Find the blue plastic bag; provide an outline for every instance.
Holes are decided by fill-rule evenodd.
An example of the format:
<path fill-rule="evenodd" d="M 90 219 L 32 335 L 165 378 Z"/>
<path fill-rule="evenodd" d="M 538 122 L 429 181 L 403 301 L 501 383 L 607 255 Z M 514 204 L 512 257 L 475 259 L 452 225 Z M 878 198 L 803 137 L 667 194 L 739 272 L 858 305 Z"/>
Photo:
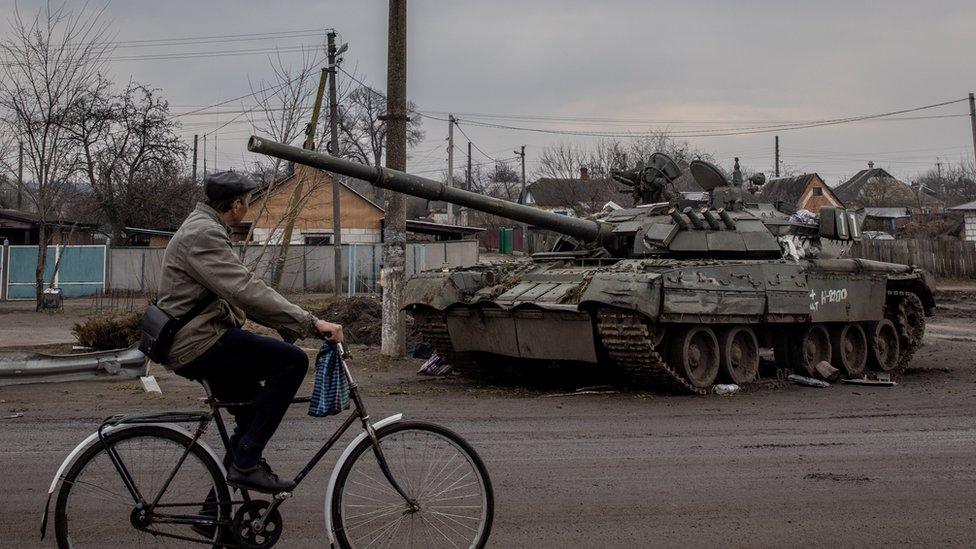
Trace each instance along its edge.
<path fill-rule="evenodd" d="M 315 417 L 323 417 L 337 414 L 349 408 L 349 391 L 348 380 L 344 374 L 341 362 L 341 358 L 336 345 L 324 340 L 315 362 L 316 369 L 314 387 L 308 411 L 308 415 Z"/>

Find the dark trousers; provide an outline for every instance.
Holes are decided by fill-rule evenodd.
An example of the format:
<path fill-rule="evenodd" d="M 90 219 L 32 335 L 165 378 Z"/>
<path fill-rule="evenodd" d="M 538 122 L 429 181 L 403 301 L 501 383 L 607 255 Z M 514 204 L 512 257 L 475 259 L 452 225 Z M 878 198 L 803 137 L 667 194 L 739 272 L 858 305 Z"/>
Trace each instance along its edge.
<path fill-rule="evenodd" d="M 206 380 L 218 402 L 253 402 L 249 405 L 229 407 L 228 411 L 234 416 L 236 425 L 231 440 L 231 449 L 234 454 L 225 456 L 225 466 L 229 466 L 232 460 L 239 467 L 248 468 L 257 464 L 267 443 L 276 430 L 303 380 L 308 368 L 308 355 L 297 346 L 272 338 L 258 335 L 238 328 L 231 328 L 209 349 L 193 361 L 176 370 L 179 375 L 194 380 Z"/>

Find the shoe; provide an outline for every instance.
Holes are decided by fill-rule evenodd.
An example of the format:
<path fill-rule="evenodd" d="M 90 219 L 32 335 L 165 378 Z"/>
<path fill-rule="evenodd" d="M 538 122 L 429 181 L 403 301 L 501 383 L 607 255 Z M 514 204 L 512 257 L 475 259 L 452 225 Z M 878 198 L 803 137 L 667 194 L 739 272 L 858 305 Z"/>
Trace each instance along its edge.
<path fill-rule="evenodd" d="M 249 468 L 241 468 L 234 464 L 228 469 L 226 482 L 230 485 L 263 493 L 274 494 L 292 491 L 296 485 L 293 481 L 281 480 L 271 469 L 266 461 L 262 460 L 256 465 Z"/>

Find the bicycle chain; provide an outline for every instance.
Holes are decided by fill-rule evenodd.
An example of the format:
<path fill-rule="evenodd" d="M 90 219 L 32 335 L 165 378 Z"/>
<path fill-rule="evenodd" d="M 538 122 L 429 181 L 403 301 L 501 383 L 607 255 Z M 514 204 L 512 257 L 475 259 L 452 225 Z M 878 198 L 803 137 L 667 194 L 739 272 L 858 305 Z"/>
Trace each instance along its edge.
<path fill-rule="evenodd" d="M 894 324 L 899 336 L 899 342 L 903 348 L 900 353 L 899 359 L 895 370 L 899 371 L 905 368 L 911 360 L 916 351 L 920 348 L 924 334 L 925 325 L 924 308 L 918 295 L 913 292 L 905 291 L 888 291 L 887 296 L 895 302 L 894 309 L 888 317 Z M 912 327 L 908 320 L 909 308 L 914 308 L 919 322 L 917 329 Z"/>
<path fill-rule="evenodd" d="M 662 356 L 657 352 L 648 326 L 638 314 L 616 309 L 602 309 L 597 312 L 599 317 L 597 328 L 602 343 L 610 355 L 622 369 L 628 380 L 636 384 L 664 392 L 688 394 L 707 394 L 706 390 L 693 386 L 671 368 Z"/>

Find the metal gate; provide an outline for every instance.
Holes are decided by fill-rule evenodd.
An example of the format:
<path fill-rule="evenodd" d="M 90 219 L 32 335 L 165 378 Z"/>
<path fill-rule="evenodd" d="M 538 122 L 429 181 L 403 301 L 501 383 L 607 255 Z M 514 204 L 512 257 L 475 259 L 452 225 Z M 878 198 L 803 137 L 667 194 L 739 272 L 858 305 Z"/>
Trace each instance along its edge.
<path fill-rule="evenodd" d="M 106 267 L 106 247 L 101 245 L 80 245 L 76 246 L 47 246 L 44 278 L 45 286 L 49 283 L 59 257 L 61 258 L 59 268 L 54 280 L 54 286 L 61 288 L 65 297 L 79 297 L 93 295 L 104 290 Z M 8 299 L 35 299 L 35 282 L 38 254 L 38 246 L 14 245 L 9 247 L 9 258 L 6 267 L 8 273 L 6 294 Z"/>

